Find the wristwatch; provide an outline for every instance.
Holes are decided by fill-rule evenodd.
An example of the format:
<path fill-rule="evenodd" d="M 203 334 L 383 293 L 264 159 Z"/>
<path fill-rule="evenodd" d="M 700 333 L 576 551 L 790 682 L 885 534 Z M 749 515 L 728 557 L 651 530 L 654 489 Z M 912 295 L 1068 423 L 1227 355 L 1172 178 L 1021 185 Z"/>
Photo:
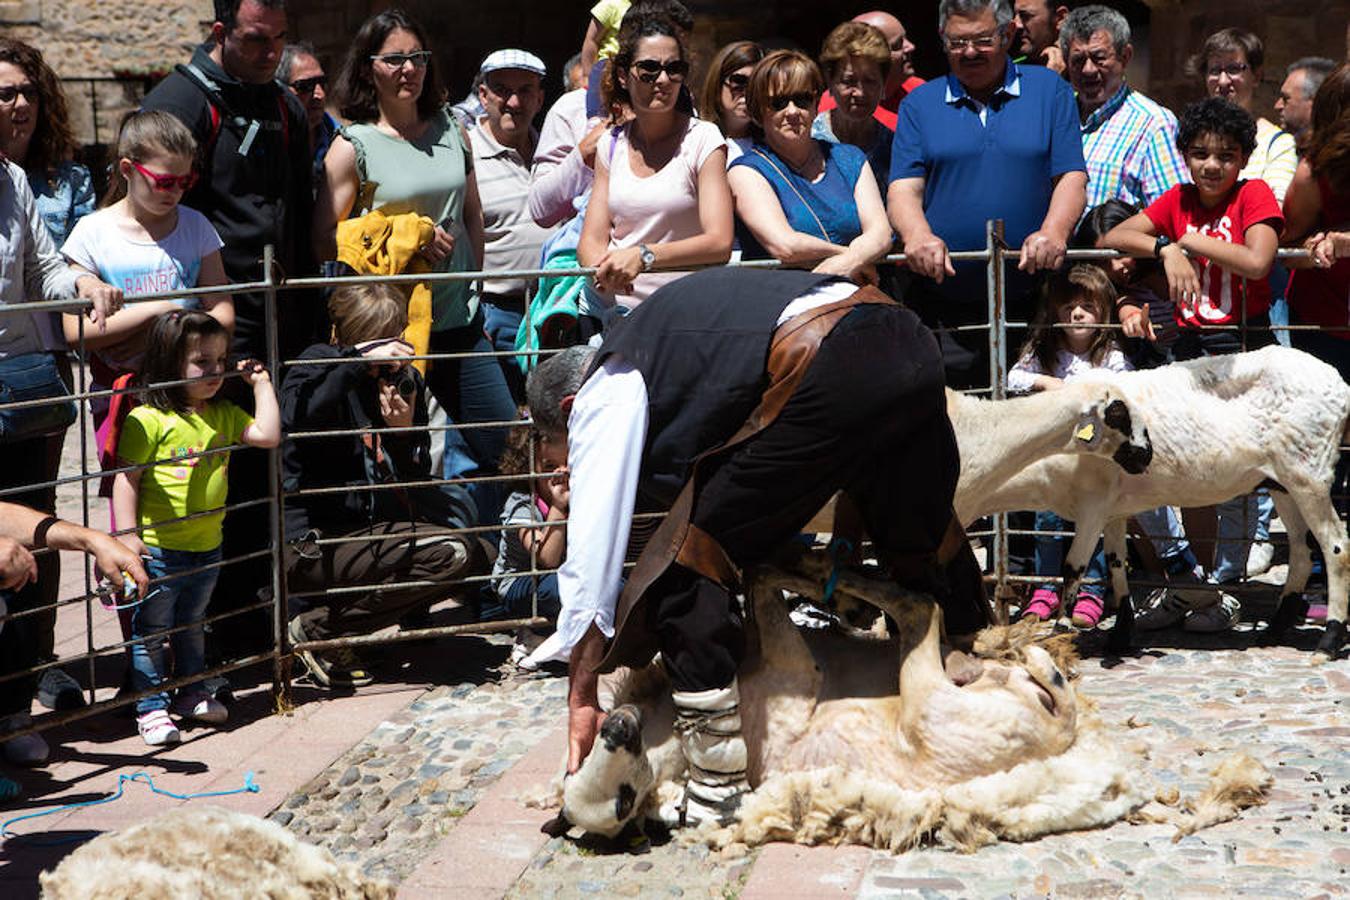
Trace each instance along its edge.
<path fill-rule="evenodd" d="M 1162 250 L 1173 243 L 1171 239 L 1166 234 L 1159 234 L 1155 241 L 1153 251 L 1153 256 L 1160 259 Z"/>
<path fill-rule="evenodd" d="M 638 244 L 643 273 L 651 270 L 655 264 L 656 260 L 656 254 L 645 244 Z"/>

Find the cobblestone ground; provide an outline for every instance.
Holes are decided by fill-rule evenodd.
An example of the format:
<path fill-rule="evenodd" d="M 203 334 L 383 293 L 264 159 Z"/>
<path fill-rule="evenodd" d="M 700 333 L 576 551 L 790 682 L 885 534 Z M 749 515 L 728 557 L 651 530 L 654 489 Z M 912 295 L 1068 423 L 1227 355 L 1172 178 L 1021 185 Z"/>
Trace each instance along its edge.
<path fill-rule="evenodd" d="M 1126 740 L 1148 748 L 1148 772 L 1159 788 L 1176 787 L 1184 797 L 1200 793 L 1210 770 L 1223 756 L 1242 749 L 1264 762 L 1276 779 L 1267 805 L 1175 843 L 1167 826 L 1118 824 L 1109 829 L 988 847 L 968 856 L 928 847 L 898 856 L 872 853 L 859 895 L 866 897 L 973 897 L 1344 896 L 1350 884 L 1350 660 L 1311 666 L 1312 630 L 1301 635 L 1298 649 L 1256 647 L 1249 629 L 1206 637 L 1173 630 L 1150 636 L 1150 648 L 1120 660 L 1087 655 L 1082 664 L 1082 689 L 1099 703 L 1101 716 Z M 491 782 L 545 733 L 561 724 L 564 681 L 557 678 L 461 685 L 433 690 L 394 720 L 384 724 L 336 764 L 285 802 L 273 817 L 380 876 L 400 880 L 422 860 Z M 642 854 L 614 852 L 609 847 L 562 838 L 547 842 L 511 890 L 510 897 L 736 897 L 755 864 L 756 853 L 731 857 L 671 841 Z"/>

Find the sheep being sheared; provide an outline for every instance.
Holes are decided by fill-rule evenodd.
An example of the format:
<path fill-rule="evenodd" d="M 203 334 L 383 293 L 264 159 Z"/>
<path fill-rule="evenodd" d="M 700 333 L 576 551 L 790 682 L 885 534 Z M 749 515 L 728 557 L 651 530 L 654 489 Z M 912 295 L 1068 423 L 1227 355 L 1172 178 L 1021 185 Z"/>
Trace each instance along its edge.
<path fill-rule="evenodd" d="M 105 833 L 72 852 L 51 872 L 40 875 L 41 895 L 48 900 L 140 900 L 147 897 L 168 900 L 225 900 L 229 898 L 266 897 L 289 900 L 323 897 L 333 900 L 392 900 L 395 891 L 390 883 L 366 879 L 355 864 L 337 862 L 328 850 L 303 842 L 277 823 L 216 807 L 196 806 L 179 808 L 122 830 Z"/>
<path fill-rule="evenodd" d="M 847 570 L 839 575 L 836 590 L 878 606 L 897 624 L 897 639 L 850 630 L 802 631 L 791 624 L 780 588 L 818 597 L 828 564 L 817 555 L 792 572 L 764 571 L 752 575 L 746 594 L 753 610 L 748 652 L 740 674 L 740 708 L 752 794 L 745 799 L 737 824 L 707 837 L 717 843 L 792 840 L 807 843 L 850 841 L 899 851 L 930 835 L 965 850 L 1001 838 L 1021 840 L 1053 832 L 1099 826 L 1119 820 L 1144 805 L 1149 794 L 1135 758 L 1105 731 L 1066 676 L 1065 641 L 1046 649 L 1030 640 L 1031 623 L 983 632 L 974 656 L 952 653 L 945 667 L 939 645 L 942 613 L 929 599 Z M 682 776 L 683 763 L 673 731 L 673 709 L 658 664 L 619 680 L 601 736 L 577 774 L 564 782 L 562 820 L 600 834 L 614 834 L 642 815 L 664 817 L 657 788 Z"/>

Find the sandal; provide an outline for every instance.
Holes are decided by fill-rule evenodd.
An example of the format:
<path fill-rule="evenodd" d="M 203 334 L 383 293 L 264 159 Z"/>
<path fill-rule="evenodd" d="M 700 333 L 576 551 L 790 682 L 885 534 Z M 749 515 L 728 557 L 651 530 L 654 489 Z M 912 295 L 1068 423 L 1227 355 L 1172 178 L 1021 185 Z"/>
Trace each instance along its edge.
<path fill-rule="evenodd" d="M 1035 618 L 1041 621 L 1048 621 L 1053 617 L 1059 605 L 1059 599 L 1056 591 L 1046 588 L 1040 588 L 1035 590 L 1030 601 L 1022 611 L 1021 619 Z"/>
<path fill-rule="evenodd" d="M 1078 593 L 1072 612 L 1071 619 L 1073 626 L 1082 629 L 1091 629 L 1097 626 L 1104 611 L 1103 598 L 1099 597 L 1087 592 Z"/>

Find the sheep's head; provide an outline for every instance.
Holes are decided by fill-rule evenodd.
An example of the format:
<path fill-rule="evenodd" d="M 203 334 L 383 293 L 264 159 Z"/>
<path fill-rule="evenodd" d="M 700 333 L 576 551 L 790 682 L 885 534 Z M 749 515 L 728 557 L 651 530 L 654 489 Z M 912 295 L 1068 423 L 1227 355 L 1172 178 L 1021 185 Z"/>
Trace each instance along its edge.
<path fill-rule="evenodd" d="M 1128 473 L 1139 474 L 1145 471 L 1152 459 L 1153 451 L 1148 431 L 1138 416 L 1132 414 L 1129 403 L 1118 389 L 1109 385 L 1093 385 L 1095 396 L 1084 403 L 1073 436 L 1075 450 L 1110 457 Z"/>
<path fill-rule="evenodd" d="M 568 822 L 595 834 L 614 838 L 643 811 L 655 782 L 655 777 L 643 745 L 641 713 L 635 705 L 623 705 L 610 712 L 602 725 L 596 743 L 578 771 L 566 779 L 564 786 L 562 816 Z"/>

